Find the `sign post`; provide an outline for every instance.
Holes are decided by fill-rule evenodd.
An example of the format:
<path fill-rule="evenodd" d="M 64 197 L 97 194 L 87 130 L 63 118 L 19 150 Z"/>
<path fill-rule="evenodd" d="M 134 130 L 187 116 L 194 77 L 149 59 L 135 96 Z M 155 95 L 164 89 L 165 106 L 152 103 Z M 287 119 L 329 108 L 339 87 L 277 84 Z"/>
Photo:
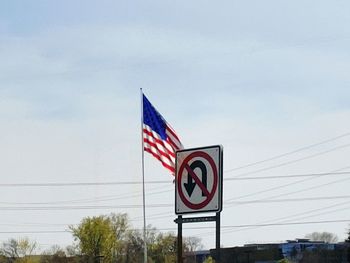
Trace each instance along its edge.
<path fill-rule="evenodd" d="M 221 230 L 220 222 L 221 218 L 220 220 L 220 212 L 216 213 L 216 262 L 220 263 L 221 261 L 220 244 L 220 228 Z"/>
<path fill-rule="evenodd" d="M 182 249 L 182 217 L 183 216 L 179 215 L 177 220 L 178 222 L 178 232 L 177 243 L 178 257 L 177 255 L 178 261 L 176 262 L 181 263 L 183 262 Z"/>
<path fill-rule="evenodd" d="M 182 224 L 186 223 L 203 222 L 216 221 L 216 262 L 220 262 L 220 213 L 222 210 L 222 194 L 223 182 L 222 178 L 223 158 L 223 148 L 219 145 L 181 150 L 176 152 L 175 196 L 175 213 L 179 216 L 175 221 L 178 225 L 178 262 L 183 263 L 182 252 Z M 183 218 L 182 215 L 186 214 L 201 213 L 215 212 L 216 216 Z"/>

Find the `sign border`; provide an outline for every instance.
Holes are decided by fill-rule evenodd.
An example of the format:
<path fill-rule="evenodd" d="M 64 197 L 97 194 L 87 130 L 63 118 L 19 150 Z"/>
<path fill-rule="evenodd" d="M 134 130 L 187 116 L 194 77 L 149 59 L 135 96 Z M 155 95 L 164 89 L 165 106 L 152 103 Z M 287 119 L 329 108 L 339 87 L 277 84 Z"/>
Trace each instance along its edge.
<path fill-rule="evenodd" d="M 175 214 L 177 215 L 190 214 L 197 213 L 220 212 L 222 211 L 223 201 L 223 146 L 221 145 L 212 145 L 210 146 L 191 148 L 176 151 L 175 170 L 176 171 L 175 176 Z M 181 152 L 196 151 L 202 151 L 211 148 L 218 148 L 219 150 L 218 175 L 218 209 L 194 211 L 196 210 L 184 212 L 177 212 L 177 203 L 178 189 L 178 185 L 177 187 L 178 181 L 177 174 L 178 170 L 177 153 Z"/>

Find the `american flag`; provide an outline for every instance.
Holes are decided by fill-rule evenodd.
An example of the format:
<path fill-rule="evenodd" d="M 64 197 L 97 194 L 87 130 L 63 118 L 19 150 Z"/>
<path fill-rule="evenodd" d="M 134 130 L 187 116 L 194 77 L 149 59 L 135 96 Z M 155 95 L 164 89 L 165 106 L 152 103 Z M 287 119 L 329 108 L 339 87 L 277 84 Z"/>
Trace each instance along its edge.
<path fill-rule="evenodd" d="M 146 97 L 147 96 L 143 95 L 143 132 L 144 150 L 150 153 L 161 162 L 163 166 L 169 170 L 173 175 L 175 172 L 175 154 L 176 150 L 184 149 L 176 133 L 175 132 L 162 116 L 154 107 Z"/>

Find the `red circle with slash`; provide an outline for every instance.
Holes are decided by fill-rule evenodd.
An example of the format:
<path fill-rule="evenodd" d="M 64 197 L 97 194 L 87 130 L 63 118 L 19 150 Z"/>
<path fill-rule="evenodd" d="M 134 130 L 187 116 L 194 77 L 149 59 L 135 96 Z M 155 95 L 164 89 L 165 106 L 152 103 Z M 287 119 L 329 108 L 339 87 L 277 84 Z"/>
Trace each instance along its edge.
<path fill-rule="evenodd" d="M 213 159 L 206 153 L 202 151 L 196 151 L 187 156 L 182 163 L 179 169 L 178 176 L 179 174 L 178 183 L 178 192 L 181 199 L 186 206 L 192 209 L 196 210 L 204 208 L 211 201 L 214 196 L 217 189 L 218 179 L 218 174 L 216 165 Z M 211 190 L 209 191 L 190 167 L 189 163 L 192 159 L 198 157 L 206 159 L 210 165 L 213 172 L 213 185 Z M 185 169 L 187 170 L 188 174 L 195 182 L 206 195 L 206 199 L 198 204 L 193 203 L 186 198 L 182 190 L 182 175 Z"/>

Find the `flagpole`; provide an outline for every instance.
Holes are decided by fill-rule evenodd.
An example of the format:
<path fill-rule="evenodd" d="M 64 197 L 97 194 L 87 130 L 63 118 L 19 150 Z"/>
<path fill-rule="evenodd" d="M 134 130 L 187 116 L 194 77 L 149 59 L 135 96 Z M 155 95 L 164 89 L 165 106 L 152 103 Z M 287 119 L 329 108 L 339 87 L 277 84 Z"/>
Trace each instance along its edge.
<path fill-rule="evenodd" d="M 141 138 L 142 150 L 141 148 L 142 156 L 142 177 L 143 197 L 143 231 L 144 259 L 144 263 L 147 263 L 147 251 L 146 232 L 146 220 L 145 201 L 145 185 L 144 166 L 144 149 L 143 130 L 143 124 L 144 120 L 143 109 L 143 95 L 142 88 L 140 88 L 141 106 Z"/>

